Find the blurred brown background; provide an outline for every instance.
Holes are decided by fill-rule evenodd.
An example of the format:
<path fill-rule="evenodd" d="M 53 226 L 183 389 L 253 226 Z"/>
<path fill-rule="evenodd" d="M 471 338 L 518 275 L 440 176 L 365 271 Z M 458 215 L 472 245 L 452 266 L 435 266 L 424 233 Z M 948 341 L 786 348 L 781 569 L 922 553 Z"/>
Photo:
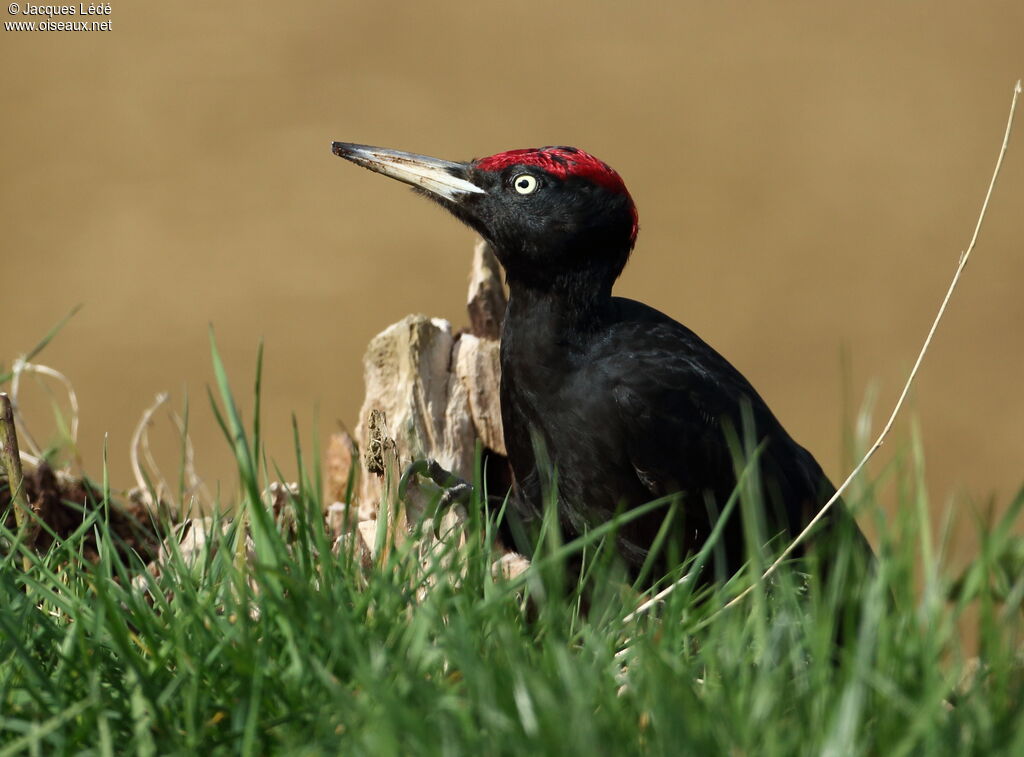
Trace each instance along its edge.
<path fill-rule="evenodd" d="M 212 374 L 206 331 L 212 322 L 242 407 L 249 408 L 256 345 L 265 338 L 264 425 L 270 453 L 287 474 L 294 472 L 289 415 L 296 412 L 308 448 L 315 412 L 325 435 L 339 418 L 352 426 L 362 394 L 360 357 L 370 336 L 407 313 L 421 311 L 461 323 L 472 234 L 394 182 L 366 173 L 330 155 L 330 140 L 358 141 L 460 160 L 529 145 L 575 144 L 608 161 L 624 176 L 640 209 L 642 235 L 617 292 L 647 301 L 698 330 L 752 380 L 796 438 L 811 449 L 835 479 L 842 478 L 843 372 L 855 407 L 876 386 L 875 430 L 887 416 L 972 230 L 999 146 L 1013 84 L 1024 72 L 1024 4 L 1020 0 L 916 3 L 712 3 L 640 4 L 583 2 L 445 3 L 133 3 L 112 0 L 112 32 L 0 32 L 0 65 L 5 102 L 1 148 L 0 359 L 9 366 L 77 302 L 85 306 L 39 358 L 71 378 L 82 400 L 81 448 L 87 470 L 98 476 L 106 432 L 114 487 L 129 487 L 128 448 L 133 427 L 158 391 L 169 390 L 177 406 L 188 393 L 200 473 L 229 492 L 236 486 L 228 452 L 204 396 Z M 936 507 L 980 505 L 994 494 L 1003 505 L 1024 479 L 1024 297 L 1024 123 L 1020 123 L 979 246 L 926 362 L 910 409 L 923 434 L 929 487 Z M 51 434 L 47 396 L 31 386 L 30 421 L 39 437 Z M 170 426 L 161 415 L 161 463 L 170 475 L 177 467 Z M 873 471 L 909 439 L 909 424 L 901 425 Z"/>

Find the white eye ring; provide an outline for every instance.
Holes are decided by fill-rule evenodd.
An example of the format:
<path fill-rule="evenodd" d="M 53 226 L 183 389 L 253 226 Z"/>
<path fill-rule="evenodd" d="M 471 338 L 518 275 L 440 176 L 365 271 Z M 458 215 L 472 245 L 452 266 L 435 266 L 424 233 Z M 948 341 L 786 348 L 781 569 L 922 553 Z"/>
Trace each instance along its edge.
<path fill-rule="evenodd" d="M 538 180 L 532 174 L 523 173 L 514 177 L 512 184 L 516 191 L 520 194 L 525 195 L 532 194 L 538 187 Z"/>

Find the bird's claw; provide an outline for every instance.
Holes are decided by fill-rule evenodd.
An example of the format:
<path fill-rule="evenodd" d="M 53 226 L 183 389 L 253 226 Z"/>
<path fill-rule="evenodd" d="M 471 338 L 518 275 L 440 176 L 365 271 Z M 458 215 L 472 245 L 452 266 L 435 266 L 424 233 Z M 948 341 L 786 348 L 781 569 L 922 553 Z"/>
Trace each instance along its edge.
<path fill-rule="evenodd" d="M 469 500 L 473 493 L 474 489 L 472 485 L 465 481 L 461 481 L 446 489 L 438 504 L 438 511 L 444 511 L 456 504 L 464 504 Z"/>
<path fill-rule="evenodd" d="M 473 485 L 444 468 L 433 458 L 414 460 L 404 471 L 399 484 L 399 496 L 404 498 L 413 475 L 424 475 L 444 490 L 433 513 L 433 530 L 435 538 L 439 538 L 441 521 L 442 517 L 452 506 L 468 502 L 474 491 Z"/>

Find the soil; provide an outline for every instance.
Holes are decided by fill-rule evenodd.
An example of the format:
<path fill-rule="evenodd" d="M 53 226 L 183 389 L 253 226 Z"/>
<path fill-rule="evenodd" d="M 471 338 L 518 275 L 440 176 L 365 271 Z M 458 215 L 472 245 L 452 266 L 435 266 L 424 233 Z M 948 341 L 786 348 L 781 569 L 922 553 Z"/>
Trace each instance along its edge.
<path fill-rule="evenodd" d="M 102 491 L 87 479 L 78 478 L 55 472 L 45 461 L 35 469 L 25 471 L 24 487 L 32 509 L 46 526 L 35 530 L 32 547 L 43 554 L 51 547 L 55 536 L 63 540 L 75 532 L 86 516 L 100 507 L 103 500 Z M 131 501 L 125 504 L 112 504 L 104 517 L 109 517 L 110 531 L 116 538 L 114 549 L 128 562 L 131 555 L 135 554 L 146 564 L 155 558 L 167 530 L 144 504 Z M 14 533 L 17 529 L 13 509 L 9 509 L 11 494 L 7 478 L 0 475 L 0 512 L 6 512 L 4 527 Z M 98 562 L 99 554 L 94 531 L 90 530 L 80 541 L 83 557 L 92 562 Z"/>

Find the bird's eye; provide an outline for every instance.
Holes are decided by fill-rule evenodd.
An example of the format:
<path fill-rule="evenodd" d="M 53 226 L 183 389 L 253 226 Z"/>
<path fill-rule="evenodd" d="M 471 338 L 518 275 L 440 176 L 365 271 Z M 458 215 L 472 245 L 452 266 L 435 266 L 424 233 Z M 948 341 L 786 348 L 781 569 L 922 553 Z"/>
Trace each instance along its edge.
<path fill-rule="evenodd" d="M 535 192 L 538 187 L 538 180 L 532 175 L 523 173 L 516 176 L 512 182 L 515 189 L 519 194 L 527 195 Z"/>

